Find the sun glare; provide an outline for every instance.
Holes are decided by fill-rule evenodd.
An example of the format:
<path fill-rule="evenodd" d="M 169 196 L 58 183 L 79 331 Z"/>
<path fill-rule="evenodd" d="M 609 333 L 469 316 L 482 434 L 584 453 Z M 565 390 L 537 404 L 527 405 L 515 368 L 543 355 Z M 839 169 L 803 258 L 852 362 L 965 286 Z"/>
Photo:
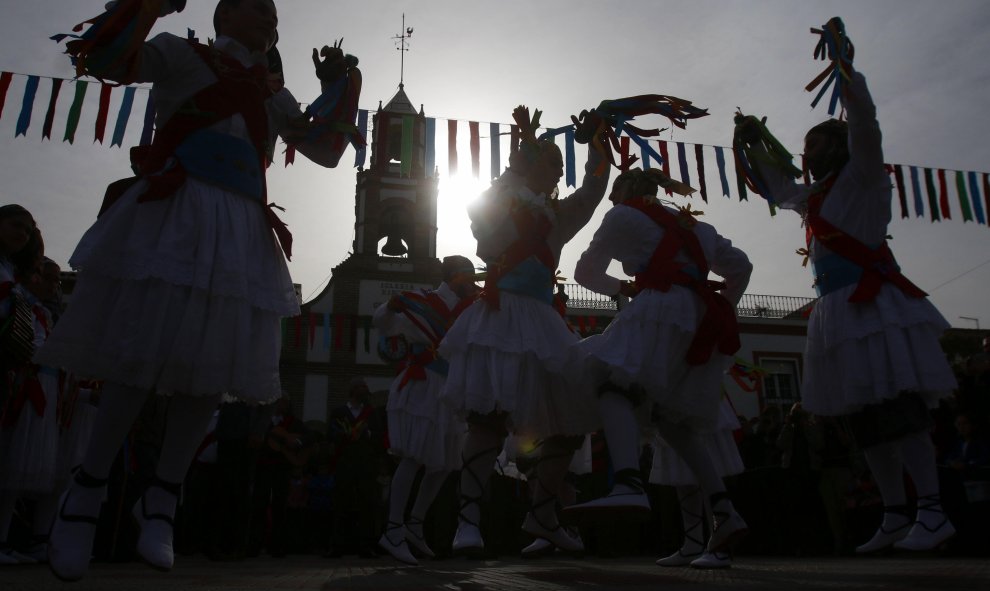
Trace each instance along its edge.
<path fill-rule="evenodd" d="M 469 173 L 440 178 L 438 190 L 437 221 L 438 228 L 437 245 L 437 254 L 441 257 L 448 255 L 458 254 L 474 258 L 476 243 L 470 229 L 470 220 L 467 214 L 467 206 L 489 187 L 490 183 L 475 177 Z"/>

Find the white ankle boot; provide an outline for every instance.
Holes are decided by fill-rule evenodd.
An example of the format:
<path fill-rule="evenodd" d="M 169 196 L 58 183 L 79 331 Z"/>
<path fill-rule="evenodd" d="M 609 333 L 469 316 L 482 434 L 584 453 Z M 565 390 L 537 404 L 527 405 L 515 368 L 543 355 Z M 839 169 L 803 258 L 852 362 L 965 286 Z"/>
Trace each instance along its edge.
<path fill-rule="evenodd" d="M 737 513 L 729 498 L 722 498 L 712 504 L 712 512 L 714 523 L 713 530 L 707 546 L 707 552 L 725 552 L 734 544 L 748 533 L 748 526 L 741 516 Z"/>
<path fill-rule="evenodd" d="M 106 479 L 96 479 L 80 471 L 75 477 L 69 487 L 63 494 L 59 502 L 59 510 L 54 520 L 49 538 L 48 551 L 48 560 L 50 569 L 56 577 L 64 581 L 75 581 L 80 579 L 86 574 L 92 554 L 92 548 L 101 507 L 106 495 Z"/>
<path fill-rule="evenodd" d="M 431 558 L 435 558 L 435 554 L 425 540 L 422 521 L 411 517 L 406 523 L 405 528 L 405 538 L 411 548 L 415 549 L 422 557 Z"/>
<path fill-rule="evenodd" d="M 140 531 L 136 548 L 138 555 L 149 565 L 158 570 L 170 571 L 174 563 L 173 538 L 174 530 L 174 516 L 180 488 L 179 484 L 167 483 L 156 478 L 132 510 Z"/>
<path fill-rule="evenodd" d="M 957 532 L 942 509 L 939 495 L 930 495 L 918 498 L 918 510 L 916 520 L 907 535 L 901 540 L 893 544 L 895 548 L 916 551 L 921 551 L 934 549 L 953 536 Z"/>
<path fill-rule="evenodd" d="M 395 559 L 404 564 L 412 566 L 418 566 L 419 562 L 412 554 L 406 540 L 406 529 L 403 524 L 390 521 L 378 542 L 379 547 L 386 551 Z"/>
<path fill-rule="evenodd" d="M 870 540 L 854 549 L 857 554 L 864 554 L 876 552 L 889 548 L 901 540 L 907 535 L 912 522 L 907 511 L 907 507 L 902 505 L 884 507 L 883 521 Z"/>

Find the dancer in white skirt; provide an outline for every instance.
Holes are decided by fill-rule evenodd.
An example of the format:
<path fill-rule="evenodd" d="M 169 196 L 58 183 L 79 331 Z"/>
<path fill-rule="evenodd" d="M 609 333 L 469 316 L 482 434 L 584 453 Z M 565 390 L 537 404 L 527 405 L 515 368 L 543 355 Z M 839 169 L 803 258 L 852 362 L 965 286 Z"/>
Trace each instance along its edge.
<path fill-rule="evenodd" d="M 581 541 L 560 527 L 554 501 L 574 452 L 586 433 L 596 430 L 598 420 L 593 408 L 580 408 L 562 379 L 570 345 L 578 340 L 554 305 L 554 278 L 562 247 L 588 222 L 607 189 L 608 175 L 594 176 L 601 156 L 590 148 L 582 186 L 567 198 L 555 199 L 556 187 L 564 168 L 560 150 L 550 140 L 537 140 L 534 133 L 539 121 L 531 122 L 527 108 L 519 107 L 513 114 L 522 134 L 521 144 L 510 160 L 510 167 L 469 210 L 479 257 L 488 265 L 483 296 L 462 314 L 439 347 L 440 354 L 451 364 L 442 396 L 468 421 L 461 476 L 459 524 L 453 543 L 455 553 L 482 554 L 485 546 L 479 528 L 481 498 L 508 430 L 543 441 L 541 458 L 536 476 L 535 504 L 524 520 L 523 529 L 536 537 L 544 537 L 566 551 L 583 548 Z"/>
<path fill-rule="evenodd" d="M 627 516 L 648 519 L 651 510 L 639 470 L 640 423 L 652 417 L 659 434 L 674 448 L 696 475 L 701 487 L 709 496 L 715 522 L 708 549 L 721 552 L 748 529 L 729 499 L 722 479 L 713 467 L 701 434 L 717 429 L 721 378 L 740 342 L 733 306 L 742 296 L 753 268 L 746 255 L 709 225 L 696 221 L 691 212 L 662 205 L 656 196 L 661 185 L 686 196 L 694 190 L 654 169 L 636 169 L 623 172 L 616 180 L 609 198 L 616 205 L 606 214 L 589 247 L 580 258 L 575 273 L 576 281 L 599 294 L 633 296 L 631 303 L 619 312 L 604 332 L 577 343 L 573 352 L 586 380 L 598 386 L 598 405 L 615 474 L 615 484 L 608 496 L 564 509 L 568 519 L 581 520 Z M 635 277 L 635 282 L 623 281 L 606 273 L 612 259 L 621 262 L 626 273 Z M 708 281 L 709 269 L 725 279 L 723 284 Z"/>
<path fill-rule="evenodd" d="M 80 272 L 69 308 L 39 356 L 43 363 L 65 367 L 76 375 L 105 380 L 97 424 L 83 464 L 63 500 L 50 537 L 50 567 L 63 580 L 79 580 L 87 571 L 97 519 L 112 461 L 149 393 L 171 396 L 165 435 L 155 480 L 132 511 L 140 527 L 136 551 L 149 565 L 164 571 L 173 567 L 173 520 L 179 489 L 222 392 L 250 402 L 270 402 L 279 397 L 280 318 L 299 313 L 297 298 L 273 229 L 287 254 L 291 246 L 285 229 L 266 205 L 265 172 L 278 134 L 317 164 L 334 167 L 342 151 L 339 133 L 311 136 L 294 97 L 281 85 L 280 64 L 267 58 L 277 38 L 277 14 L 273 0 L 220 0 L 215 11 L 216 42 L 207 46 L 165 32 L 142 44 L 150 28 L 146 16 L 183 8 L 185 0 L 125 0 L 107 6 L 115 18 L 132 18 L 136 26 L 98 27 L 112 18 L 93 24 L 93 38 L 68 43 L 79 68 L 88 74 L 124 83 L 149 82 L 158 113 L 154 143 L 132 154 L 140 176 L 112 184 L 99 219 L 83 236 L 69 263 Z M 326 89 L 348 74 L 341 50 L 324 47 L 322 63 L 314 50 L 317 74 Z M 137 30 L 140 38 L 121 38 Z"/>
<path fill-rule="evenodd" d="M 23 498 L 38 498 L 50 493 L 54 487 L 58 431 L 56 416 L 59 383 L 57 370 L 30 362 L 30 352 L 43 345 L 51 327 L 51 316 L 41 303 L 41 269 L 43 248 L 40 236 L 30 215 L 18 205 L 0 207 L 0 318 L 3 365 L 2 378 L 7 395 L 0 410 L 0 565 L 36 562 L 29 554 L 19 552 L 10 545 L 8 537 L 17 501 Z M 26 242 L 20 239 L 25 228 L 29 237 Z M 13 343 L 19 339 L 26 339 L 18 344 Z"/>
<path fill-rule="evenodd" d="M 667 567 L 691 566 L 698 568 L 724 568 L 732 565 L 731 554 L 725 550 L 707 550 L 704 537 L 706 521 L 710 532 L 714 524 L 710 517 L 711 509 L 706 502 L 695 475 L 672 447 L 661 438 L 657 436 L 652 469 L 649 478 L 650 483 L 675 486 L 680 505 L 684 538 L 682 546 L 674 554 L 657 560 L 656 564 Z M 740 425 L 737 417 L 728 399 L 722 398 L 716 431 L 706 436 L 705 445 L 716 473 L 722 478 L 743 472 L 745 468 L 733 435 Z"/>
<path fill-rule="evenodd" d="M 851 70 L 852 77 L 840 99 L 848 121 L 829 120 L 812 128 L 805 137 L 804 158 L 815 183 L 801 186 L 773 167 L 756 165 L 773 198 L 782 207 L 800 212 L 807 228 L 807 249 L 819 298 L 810 314 L 804 362 L 802 405 L 805 410 L 821 416 L 848 416 L 856 440 L 863 450 L 884 502 L 883 521 L 873 537 L 856 550 L 862 554 L 890 547 L 918 550 L 935 548 L 956 532 L 941 506 L 929 412 L 958 385 L 937 339 L 949 325 L 922 292 L 902 275 L 886 241 L 891 214 L 891 182 L 885 169 L 881 133 L 874 104 L 862 74 Z M 908 510 L 903 476 L 905 468 L 913 481 L 919 499 L 914 515 Z M 751 118 L 736 131 L 747 142 L 758 132 Z"/>
<path fill-rule="evenodd" d="M 472 302 L 477 290 L 473 263 L 464 256 L 447 256 L 442 261 L 443 282 L 436 290 L 404 293 L 393 297 L 374 312 L 373 323 L 384 336 L 403 336 L 408 350 L 402 369 L 391 385 L 386 409 L 391 453 L 401 458 L 390 484 L 388 523 L 378 545 L 404 564 L 419 565 L 409 545 L 423 556 L 431 558 L 435 555 L 424 538 L 423 520 L 450 472 L 459 468 L 465 425 L 439 397 L 447 372 L 447 362 L 437 355 L 436 347 L 461 312 Z M 406 507 L 416 475 L 426 467 L 409 518 L 405 519 Z"/>

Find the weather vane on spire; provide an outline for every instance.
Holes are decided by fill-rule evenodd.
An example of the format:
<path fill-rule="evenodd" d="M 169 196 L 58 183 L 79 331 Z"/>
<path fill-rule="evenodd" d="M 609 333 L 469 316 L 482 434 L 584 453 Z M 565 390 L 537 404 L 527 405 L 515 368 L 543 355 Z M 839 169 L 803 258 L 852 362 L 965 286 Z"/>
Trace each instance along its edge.
<path fill-rule="evenodd" d="M 401 90 L 404 86 L 404 53 L 409 51 L 407 41 L 411 36 L 414 28 L 405 26 L 405 16 L 403 12 L 402 19 L 402 32 L 398 35 L 394 36 L 392 39 L 397 41 L 397 45 L 396 49 L 401 52 L 400 67 L 400 82 L 399 87 Z"/>

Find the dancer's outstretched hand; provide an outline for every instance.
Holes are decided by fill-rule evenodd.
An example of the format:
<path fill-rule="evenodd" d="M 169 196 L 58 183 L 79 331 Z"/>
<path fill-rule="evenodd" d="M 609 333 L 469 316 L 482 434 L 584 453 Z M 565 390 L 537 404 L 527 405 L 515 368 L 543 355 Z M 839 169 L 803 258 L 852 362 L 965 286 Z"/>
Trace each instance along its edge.
<path fill-rule="evenodd" d="M 343 40 L 335 41 L 333 48 L 326 45 L 319 51 L 314 47 L 312 51 L 312 57 L 317 78 L 321 81 L 321 84 L 325 86 L 339 79 L 346 71 L 346 64 L 344 54 L 340 47 Z"/>

